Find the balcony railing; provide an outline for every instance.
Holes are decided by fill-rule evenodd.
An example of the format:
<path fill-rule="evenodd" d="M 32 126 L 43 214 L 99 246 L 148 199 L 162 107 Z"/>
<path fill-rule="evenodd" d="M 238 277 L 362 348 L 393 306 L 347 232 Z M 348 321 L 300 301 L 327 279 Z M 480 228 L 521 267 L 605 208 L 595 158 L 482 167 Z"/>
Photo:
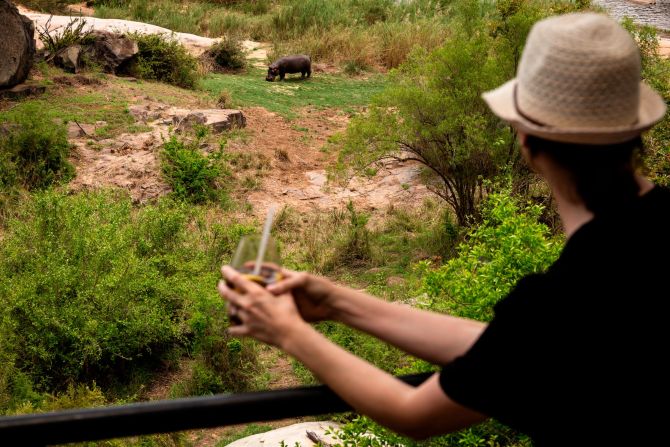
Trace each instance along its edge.
<path fill-rule="evenodd" d="M 352 409 L 326 386 L 313 386 L 271 391 L 231 394 L 146 402 L 118 406 L 71 410 L 0 418 L 0 446 L 39 446 L 180 431 L 255 422 L 348 411 Z M 403 381 L 416 387 L 429 377 L 430 373 L 397 377 Z"/>

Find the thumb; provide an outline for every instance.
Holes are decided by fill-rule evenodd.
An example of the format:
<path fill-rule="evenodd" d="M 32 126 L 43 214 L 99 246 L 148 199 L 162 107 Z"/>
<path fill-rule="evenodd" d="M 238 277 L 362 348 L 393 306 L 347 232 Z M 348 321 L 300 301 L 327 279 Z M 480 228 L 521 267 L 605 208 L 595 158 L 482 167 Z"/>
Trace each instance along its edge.
<path fill-rule="evenodd" d="M 299 272 L 301 273 L 286 270 L 282 270 L 281 274 L 284 279 L 281 280 L 273 284 L 267 286 L 267 290 L 274 295 L 279 295 L 284 294 L 289 292 L 293 289 L 302 286 L 306 283 L 307 275 L 303 272 Z"/>

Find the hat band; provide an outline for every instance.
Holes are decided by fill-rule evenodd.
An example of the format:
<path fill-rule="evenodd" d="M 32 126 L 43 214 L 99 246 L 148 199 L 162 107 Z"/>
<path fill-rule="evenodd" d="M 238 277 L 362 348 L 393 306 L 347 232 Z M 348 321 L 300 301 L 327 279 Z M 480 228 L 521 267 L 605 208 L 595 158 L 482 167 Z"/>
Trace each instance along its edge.
<path fill-rule="evenodd" d="M 518 97 L 517 99 L 518 93 L 518 83 L 515 83 L 514 88 L 513 98 L 514 102 L 514 106 L 517 112 L 520 115 L 527 120 L 536 125 L 546 127 L 550 127 L 544 123 L 533 118 L 529 116 L 525 113 L 523 111 L 519 106 Z"/>

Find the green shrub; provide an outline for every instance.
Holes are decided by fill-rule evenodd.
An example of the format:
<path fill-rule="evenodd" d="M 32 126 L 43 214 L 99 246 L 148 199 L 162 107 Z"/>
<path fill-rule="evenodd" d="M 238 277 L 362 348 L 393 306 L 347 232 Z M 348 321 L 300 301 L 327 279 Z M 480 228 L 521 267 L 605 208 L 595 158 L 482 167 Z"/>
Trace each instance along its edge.
<path fill-rule="evenodd" d="M 186 381 L 175 385 L 171 390 L 171 395 L 177 397 L 212 394 L 226 392 L 239 392 L 253 389 L 259 372 L 256 345 L 252 340 L 242 340 L 230 337 L 225 330 L 228 324 L 225 307 L 219 299 L 210 303 L 201 309 L 192 320 L 192 325 L 197 335 L 194 350 L 198 353 L 190 376 Z"/>
<path fill-rule="evenodd" d="M 532 443 L 526 436 L 520 435 L 503 425 L 493 420 L 488 421 L 452 434 L 432 438 L 425 441 L 416 441 L 399 435 L 377 424 L 365 416 L 357 416 L 350 420 L 345 420 L 340 429 L 332 431 L 343 446 L 368 447 L 394 447 L 398 446 L 413 447 L 531 447 Z"/>
<path fill-rule="evenodd" d="M 14 332 L 11 345 L 2 348 L 11 351 L 17 369 L 27 374 L 38 390 L 53 390 L 72 382 L 99 382 L 121 381 L 135 369 L 182 344 L 189 331 L 187 308 L 204 294 L 208 284 L 201 284 L 198 255 L 185 247 L 187 215 L 183 207 L 164 203 L 134 212 L 129 198 L 108 193 L 90 193 L 68 196 L 49 191 L 37 194 L 19 210 L 17 217 L 9 221 L 0 246 L 0 321 L 9 321 Z"/>
<path fill-rule="evenodd" d="M 44 27 L 38 26 L 37 29 L 40 39 L 51 59 L 60 51 L 72 45 L 89 43 L 91 41 L 90 36 L 92 32 L 92 28 L 85 29 L 88 26 L 86 20 L 82 18 L 73 18 L 61 29 L 51 29 L 50 26 L 51 17 L 46 23 Z"/>
<path fill-rule="evenodd" d="M 642 76 L 645 81 L 661 94 L 666 103 L 670 103 L 670 60 L 659 55 L 658 31 L 650 26 L 637 26 L 631 19 L 626 19 L 622 23 L 635 39 L 639 46 L 642 59 Z M 670 185 L 670 115 L 666 114 L 663 120 L 643 136 L 646 150 L 645 162 L 648 174 L 654 182 L 664 185 Z"/>
<path fill-rule="evenodd" d="M 197 60 L 189 54 L 181 44 L 175 39 L 167 36 L 155 34 L 149 35 L 135 33 L 130 37 L 138 42 L 139 52 L 126 69 L 127 73 L 139 78 L 159 81 L 185 88 L 194 88 L 199 80 Z"/>
<path fill-rule="evenodd" d="M 246 65 L 246 58 L 240 42 L 225 36 L 221 41 L 212 46 L 207 52 L 207 55 L 216 63 L 216 67 L 222 70 L 230 70 L 234 71 L 243 69 Z"/>
<path fill-rule="evenodd" d="M 562 246 L 561 241 L 551 236 L 549 229 L 538 221 L 543 209 L 538 205 L 521 206 L 508 190 L 488 195 L 483 207 L 482 223 L 471 231 L 467 240 L 458 249 L 458 255 L 436 270 L 429 270 L 425 262 L 421 268 L 428 269 L 424 281 L 424 288 L 431 298 L 430 309 L 463 317 L 487 321 L 493 316 L 493 305 L 507 294 L 520 278 L 528 274 L 543 271 L 557 258 Z"/>
<path fill-rule="evenodd" d="M 67 133 L 64 125 L 55 123 L 37 104 L 31 103 L 6 113 L 0 117 L 0 170 L 0 191 L 6 191 L 16 187 L 22 187 L 30 190 L 44 188 L 61 181 L 69 180 L 74 175 L 74 168 L 68 161 L 70 150 L 70 145 L 67 140 Z"/>
<path fill-rule="evenodd" d="M 226 194 L 219 181 L 220 177 L 224 173 L 221 162 L 222 151 L 205 156 L 199 148 L 200 138 L 188 144 L 173 134 L 163 145 L 163 150 L 161 154 L 161 169 L 166 180 L 171 187 L 175 197 L 194 203 L 202 203 L 217 198 L 225 202 Z"/>

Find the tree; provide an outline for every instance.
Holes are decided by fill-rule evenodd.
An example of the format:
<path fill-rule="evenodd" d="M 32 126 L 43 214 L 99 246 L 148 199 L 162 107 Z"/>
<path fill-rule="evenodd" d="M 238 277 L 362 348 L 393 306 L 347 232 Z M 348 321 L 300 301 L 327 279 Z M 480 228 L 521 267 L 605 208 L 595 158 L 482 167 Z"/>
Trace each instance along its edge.
<path fill-rule="evenodd" d="M 477 213 L 477 203 L 485 193 L 484 180 L 493 178 L 508 166 L 521 175 L 527 175 L 518 162 L 520 158 L 513 130 L 492 114 L 481 98 L 482 92 L 495 88 L 514 76 L 526 37 L 533 23 L 554 11 L 551 7 L 520 0 L 502 0 L 484 12 L 479 2 L 468 0 L 455 1 L 451 34 L 442 47 L 429 53 L 416 48 L 407 61 L 391 73 L 389 87 L 374 99 L 367 114 L 354 118 L 347 131 L 340 157 L 340 165 L 361 169 L 384 160 L 417 161 L 427 168 L 427 186 L 453 207 L 459 224 L 466 225 Z"/>

